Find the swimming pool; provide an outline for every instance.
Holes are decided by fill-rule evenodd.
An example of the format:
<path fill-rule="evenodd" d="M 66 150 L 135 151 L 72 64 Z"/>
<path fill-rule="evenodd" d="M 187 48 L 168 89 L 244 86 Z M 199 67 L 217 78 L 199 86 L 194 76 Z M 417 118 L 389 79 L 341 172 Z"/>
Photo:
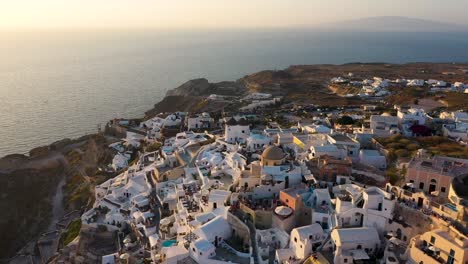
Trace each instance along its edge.
<path fill-rule="evenodd" d="M 450 209 L 455 212 L 457 212 L 457 209 L 455 205 L 450 203 L 448 203 L 444 205 L 446 207 Z"/>
<path fill-rule="evenodd" d="M 178 240 L 167 240 L 163 242 L 162 245 L 164 247 L 170 247 L 178 242 L 176 241 Z"/>

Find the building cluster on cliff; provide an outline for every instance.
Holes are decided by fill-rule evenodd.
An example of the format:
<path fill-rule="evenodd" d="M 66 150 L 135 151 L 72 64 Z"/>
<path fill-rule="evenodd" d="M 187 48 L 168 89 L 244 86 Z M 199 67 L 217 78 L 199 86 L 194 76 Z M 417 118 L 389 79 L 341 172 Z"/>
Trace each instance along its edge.
<path fill-rule="evenodd" d="M 398 106 L 385 113 L 376 105 L 363 105 L 359 107 L 296 109 L 267 94 L 255 94 L 244 99 L 249 103 L 236 113 L 190 113 L 180 112 L 161 114 L 147 120 L 112 120 L 107 132 L 124 139 L 110 146 L 117 153 L 110 167 L 120 173 L 96 187 L 94 207 L 81 216 L 82 233 L 72 244 L 87 254 L 68 253 L 67 258 L 79 262 L 97 261 L 104 263 L 149 263 L 317 263 L 468 263 L 468 161 L 465 150 L 468 139 L 468 113 L 462 112 L 427 113 L 424 109 Z M 92 245 L 84 242 L 87 236 L 99 237 L 108 234 L 117 246 L 114 252 L 91 251 Z M 442 146 L 428 145 L 424 138 L 443 140 L 461 147 L 461 152 L 447 154 Z M 381 88 L 388 80 L 375 79 Z M 331 82 L 340 83 L 348 81 L 336 78 Z"/>

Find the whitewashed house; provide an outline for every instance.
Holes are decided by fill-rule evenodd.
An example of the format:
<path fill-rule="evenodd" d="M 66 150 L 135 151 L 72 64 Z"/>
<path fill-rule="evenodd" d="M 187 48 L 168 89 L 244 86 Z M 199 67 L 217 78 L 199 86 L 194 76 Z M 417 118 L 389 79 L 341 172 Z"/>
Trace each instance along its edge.
<path fill-rule="evenodd" d="M 424 86 L 425 82 L 424 80 L 420 79 L 410 79 L 412 80 L 407 80 L 407 86 L 413 86 L 417 87 Z"/>
<path fill-rule="evenodd" d="M 209 115 L 210 114 L 205 112 L 196 116 L 190 117 L 187 118 L 187 129 L 191 130 L 194 129 L 205 129 L 212 128 L 214 125 L 214 119 Z"/>
<path fill-rule="evenodd" d="M 375 134 L 377 136 L 389 136 L 400 133 L 400 131 L 398 127 L 398 123 L 399 121 L 398 117 L 389 115 L 385 113 L 381 115 L 371 115 L 370 120 L 370 125 L 371 133 Z"/>
<path fill-rule="evenodd" d="M 343 264 L 354 263 L 359 260 L 363 261 L 371 259 L 369 255 L 376 253 L 381 248 L 381 242 L 378 234 L 375 228 L 362 227 L 356 228 L 334 229 L 331 233 L 331 240 L 335 250 L 333 264 Z"/>
<path fill-rule="evenodd" d="M 264 149 L 267 146 L 271 144 L 272 139 L 269 137 L 262 134 L 255 133 L 251 133 L 249 137 L 247 139 L 247 149 L 250 151 L 255 151 Z"/>
<path fill-rule="evenodd" d="M 368 166 L 371 166 L 380 169 L 386 169 L 387 165 L 385 156 L 381 155 L 377 150 L 363 149 L 362 148 L 359 152 L 359 162 Z"/>
<path fill-rule="evenodd" d="M 180 116 L 175 114 L 170 114 L 164 119 L 163 123 L 163 127 L 176 127 L 181 125 L 182 120 Z"/>
<path fill-rule="evenodd" d="M 310 254 L 314 252 L 317 247 L 321 245 L 324 240 L 326 236 L 325 233 L 320 224 L 315 223 L 310 225 L 295 228 L 291 231 L 290 240 L 290 248 L 294 251 L 295 255 L 298 259 L 304 259 L 311 255 Z"/>
<path fill-rule="evenodd" d="M 288 248 L 281 249 L 277 249 L 275 253 L 275 263 L 281 264 L 294 263 L 300 263 L 310 256 L 316 249 L 318 247 L 322 244 L 326 237 L 325 233 L 322 228 L 318 223 L 310 225 L 294 228 L 291 232 L 289 244 Z"/>
<path fill-rule="evenodd" d="M 189 253 L 190 257 L 196 261 L 196 262 L 201 264 L 203 263 L 207 263 L 209 259 L 215 256 L 216 256 L 216 247 L 211 243 L 205 239 L 197 239 L 196 241 L 192 241 L 189 248 Z"/>
<path fill-rule="evenodd" d="M 341 228 L 354 227 L 372 227 L 377 229 L 379 233 L 384 234 L 388 220 L 393 218 L 393 213 L 395 205 L 395 200 L 393 200 L 391 194 L 377 187 L 369 187 L 366 189 L 353 184 L 344 184 L 333 187 L 333 192 L 337 198 L 336 201 L 336 225 Z"/>
<path fill-rule="evenodd" d="M 225 128 L 225 132 L 224 137 L 225 137 L 225 141 L 232 144 L 239 143 L 246 143 L 247 139 L 250 135 L 250 130 L 249 123 L 243 118 L 239 119 L 239 121 L 236 121 L 233 117 L 226 122 Z"/>

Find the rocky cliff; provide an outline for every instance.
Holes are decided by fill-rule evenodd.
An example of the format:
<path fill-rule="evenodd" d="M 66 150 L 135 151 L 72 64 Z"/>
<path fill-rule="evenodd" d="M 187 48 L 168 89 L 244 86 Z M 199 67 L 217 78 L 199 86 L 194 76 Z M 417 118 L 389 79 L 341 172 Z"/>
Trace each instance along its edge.
<path fill-rule="evenodd" d="M 215 83 L 210 83 L 206 78 L 202 78 L 198 79 L 195 79 L 188 81 L 176 88 L 169 90 L 163 100 L 155 104 L 153 108 L 147 111 L 145 114 L 147 118 L 152 117 L 162 112 L 189 111 L 187 112 L 206 111 L 213 111 L 224 105 L 214 102 L 210 102 L 210 104 L 206 101 L 206 97 L 212 94 L 231 96 L 237 96 L 244 95 L 247 91 L 246 85 L 243 79 L 233 82 L 226 81 Z"/>
<path fill-rule="evenodd" d="M 0 263 L 11 257 L 23 246 L 33 241 L 50 226 L 52 218 L 52 202 L 60 180 L 65 178 L 64 201 L 63 207 L 65 211 L 79 208 L 87 204 L 89 200 L 93 198 L 93 191 L 95 182 L 101 182 L 107 178 L 99 170 L 104 164 L 108 164 L 112 158 L 112 154 L 108 147 L 109 140 L 101 135 L 88 135 L 75 140 L 66 139 L 54 143 L 48 146 L 39 147 L 31 150 L 29 156 L 14 154 L 0 159 L 0 211 L 2 212 L 0 220 L 0 233 L 4 237 L 0 242 Z"/>
<path fill-rule="evenodd" d="M 55 163 L 56 165 L 47 164 L 45 168 L 25 168 L 13 169 L 10 167 L 8 171 L 0 172 L 0 209 L 2 217 L 0 219 L 0 232 L 2 235 L 0 242 L 0 259 L 11 256 L 21 247 L 27 243 L 41 232 L 48 226 L 51 216 L 51 201 L 58 183 L 63 176 L 64 166 L 59 163 Z"/>

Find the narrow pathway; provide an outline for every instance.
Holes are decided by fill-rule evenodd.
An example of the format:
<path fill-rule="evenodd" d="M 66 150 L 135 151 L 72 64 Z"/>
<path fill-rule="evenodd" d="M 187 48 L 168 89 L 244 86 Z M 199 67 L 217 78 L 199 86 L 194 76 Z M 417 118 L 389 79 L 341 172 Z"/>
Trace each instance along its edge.
<path fill-rule="evenodd" d="M 53 231 L 57 229 L 56 224 L 62 217 L 64 215 L 64 211 L 63 200 L 64 196 L 63 187 L 64 187 L 66 182 L 66 178 L 64 174 L 61 180 L 58 185 L 54 196 L 52 200 L 52 217 L 51 222 L 47 230 L 48 231 Z"/>

